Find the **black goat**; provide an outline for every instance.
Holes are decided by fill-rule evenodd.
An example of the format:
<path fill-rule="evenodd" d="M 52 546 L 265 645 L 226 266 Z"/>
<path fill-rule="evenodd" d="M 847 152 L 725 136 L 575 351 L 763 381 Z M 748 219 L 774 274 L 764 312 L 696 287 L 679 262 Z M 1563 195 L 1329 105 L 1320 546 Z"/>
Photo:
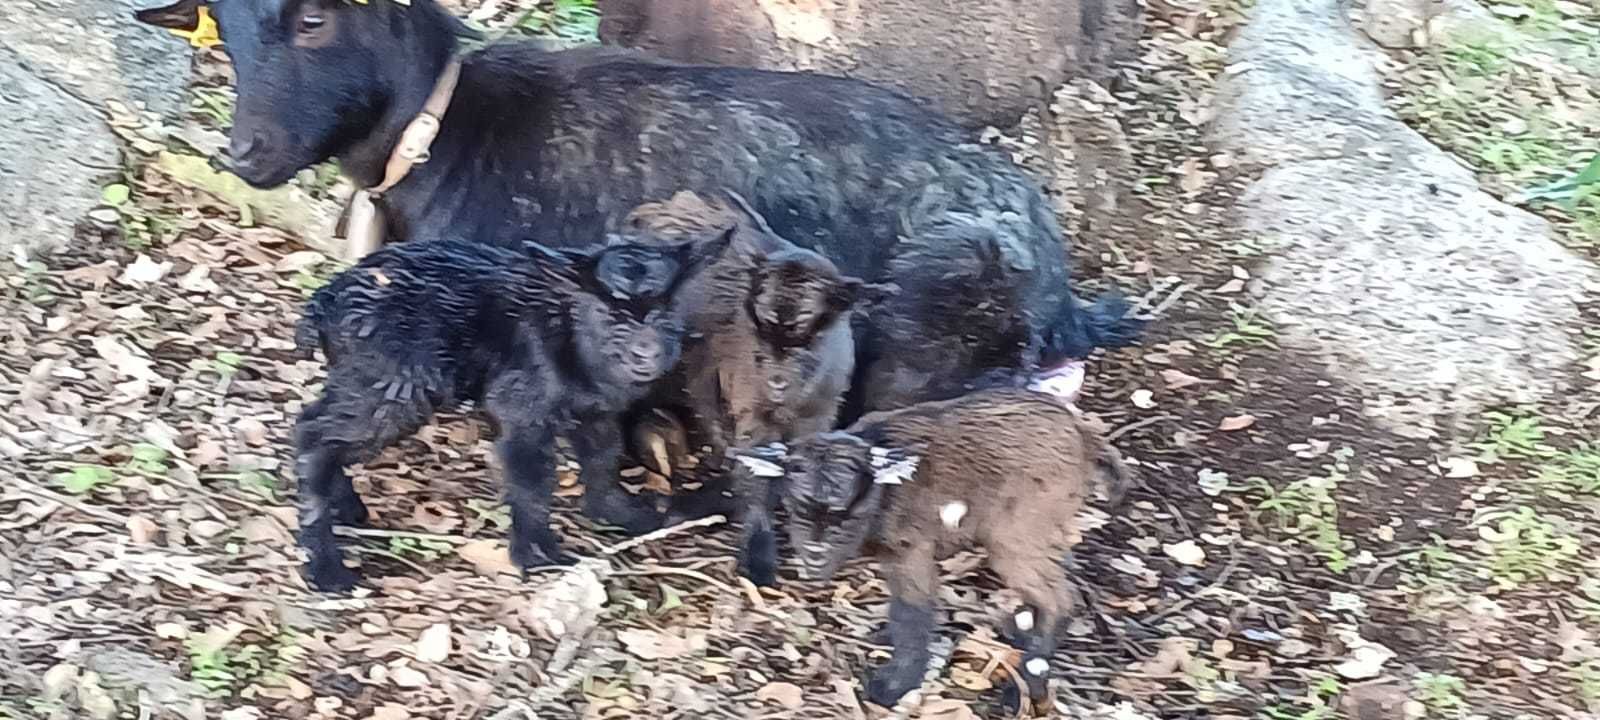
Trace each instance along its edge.
<path fill-rule="evenodd" d="M 295 340 L 305 353 L 320 346 L 327 360 L 327 378 L 321 398 L 304 408 L 295 431 L 301 506 L 300 541 L 309 553 L 308 573 L 314 585 L 327 590 L 349 589 L 358 579 L 341 561 L 332 532 L 332 522 L 361 523 L 368 515 L 344 468 L 367 460 L 425 424 L 437 410 L 480 401 L 495 425 L 512 520 L 511 557 L 522 569 L 562 561 L 558 539 L 549 526 L 549 505 L 554 479 L 554 439 L 559 432 L 568 435 L 583 471 L 585 508 L 619 504 L 627 495 L 617 483 L 617 462 L 622 442 L 618 415 L 676 365 L 684 314 L 673 299 L 682 282 L 729 245 L 731 232 L 709 243 L 654 247 L 618 242 L 589 252 L 548 250 L 530 242 L 521 252 L 474 243 L 446 241 L 397 245 L 372 254 L 319 289 L 308 303 Z M 594 515 L 616 515 L 603 506 Z"/>
<path fill-rule="evenodd" d="M 455 237 L 502 246 L 549 227 L 555 246 L 580 245 L 609 230 L 635 205 L 685 189 L 708 195 L 724 185 L 746 197 L 780 235 L 825 256 L 847 275 L 908 288 L 926 284 L 918 276 L 949 277 L 950 297 L 999 296 L 1026 313 L 1027 338 L 968 332 L 974 353 L 928 353 L 914 373 L 936 388 L 959 387 L 978 370 L 961 365 L 969 356 L 1016 357 L 1021 365 L 1035 347 L 1044 366 L 1133 341 L 1139 326 L 1114 295 L 1085 306 L 1071 294 L 1063 234 L 1038 187 L 998 150 L 978 144 L 960 127 L 906 96 L 858 81 L 812 74 L 676 64 L 609 47 L 547 52 L 527 44 L 505 43 L 467 54 L 427 163 L 415 167 L 379 201 L 392 241 Z M 300 169 L 332 156 L 361 187 L 378 185 L 400 137 L 449 68 L 463 26 L 433 0 L 357 3 L 322 0 L 229 0 L 209 4 L 239 82 L 230 153 L 236 174 L 257 187 L 281 184 Z M 885 314 L 863 324 L 856 361 L 858 378 L 895 377 L 873 370 L 884 357 L 904 350 L 884 329 L 893 323 L 923 338 L 934 337 L 944 305 L 906 303 L 903 318 Z M 203 0 L 179 0 L 138 14 L 144 22 L 175 29 L 194 29 Z M 988 292 L 969 252 L 991 241 L 997 247 L 1009 293 Z M 864 399 L 856 382 L 846 415 L 887 407 Z M 912 385 L 885 396 L 897 402 L 921 398 Z"/>

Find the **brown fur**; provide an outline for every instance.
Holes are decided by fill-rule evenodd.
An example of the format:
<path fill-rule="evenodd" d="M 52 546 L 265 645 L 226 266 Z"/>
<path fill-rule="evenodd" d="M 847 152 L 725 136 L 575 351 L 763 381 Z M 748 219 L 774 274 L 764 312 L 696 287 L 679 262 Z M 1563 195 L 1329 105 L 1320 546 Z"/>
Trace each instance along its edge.
<path fill-rule="evenodd" d="M 1047 658 L 1054 647 L 1056 625 L 1073 607 L 1063 561 L 1080 538 L 1076 515 L 1097 494 L 1118 501 L 1129 477 L 1119 454 L 1104 441 L 1102 425 L 1049 395 L 1022 389 L 996 389 L 864 416 L 847 430 L 810 436 L 785 446 L 770 446 L 750 455 L 780 465 L 788 485 L 783 495 L 792 546 L 808 576 L 825 580 L 869 543 L 877 548 L 892 597 L 890 627 L 896 656 L 868 687 L 876 702 L 892 702 L 919 682 L 931 633 L 931 607 L 939 581 L 937 561 L 961 549 L 982 546 L 1001 581 L 1022 594 L 1031 622 L 1016 631 L 1025 659 Z M 895 485 L 876 482 L 883 463 L 915 462 L 915 471 Z M 1026 675 L 1031 697 L 1042 699 L 1045 678 Z M 957 503 L 966 509 L 953 529 L 943 519 Z"/>
<path fill-rule="evenodd" d="M 779 237 L 737 197 L 709 198 L 681 191 L 665 201 L 641 204 L 622 222 L 624 234 L 666 242 L 707 236 L 735 225 L 737 229 L 732 250 L 683 289 L 681 296 L 690 314 L 691 337 L 677 376 L 667 383 L 669 396 L 656 399 L 689 408 L 699 435 L 712 447 L 711 457 L 719 461 L 727 448 L 791 438 L 832 428 L 854 367 L 854 346 L 850 324 L 851 310 L 889 291 L 841 274 L 830 260 Z M 641 435 L 644 444 L 655 442 Z"/>

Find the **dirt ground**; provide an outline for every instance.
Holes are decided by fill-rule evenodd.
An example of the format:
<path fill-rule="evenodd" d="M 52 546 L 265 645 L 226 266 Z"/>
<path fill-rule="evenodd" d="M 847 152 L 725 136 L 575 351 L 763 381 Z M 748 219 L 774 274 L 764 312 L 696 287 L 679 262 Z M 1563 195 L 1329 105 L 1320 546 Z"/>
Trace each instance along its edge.
<path fill-rule="evenodd" d="M 755 591 L 736 575 L 728 527 L 702 528 L 632 544 L 587 526 L 572 501 L 582 491 L 565 472 L 557 520 L 570 547 L 591 561 L 522 581 L 511 575 L 486 429 L 476 418 L 449 417 L 354 474 L 374 521 L 344 536 L 369 588 L 345 599 L 311 593 L 298 573 L 289 436 L 293 418 L 317 387 L 320 365 L 295 354 L 290 340 L 301 302 L 336 266 L 280 230 L 253 225 L 225 200 L 186 189 L 135 146 L 125 180 L 105 198 L 115 217 L 85 223 L 72 251 L 8 268 L 0 309 L 0 457 L 13 468 L 0 490 L 0 718 L 138 717 L 245 718 L 868 718 L 884 714 L 860 699 L 861 676 L 887 656 L 875 638 L 887 595 L 870 562 L 855 563 L 837 582 Z M 1122 223 L 1076 236 L 1074 251 L 1086 288 L 1112 284 L 1142 296 L 1158 316 L 1144 345 L 1095 359 L 1082 404 L 1108 422 L 1142 478 L 1122 512 L 1088 534 L 1077 559 L 1093 602 L 1071 625 L 1055 663 L 1057 709 L 1077 717 L 1338 718 L 1575 717 L 1600 710 L 1600 562 L 1587 552 L 1600 537 L 1600 321 L 1584 326 L 1591 360 L 1570 369 L 1579 394 L 1463 420 L 1471 436 L 1421 439 L 1383 430 L 1364 416 L 1362 398 L 1275 343 L 1272 325 L 1255 305 L 1252 270 L 1261 254 L 1231 227 L 1232 198 L 1253 171 L 1207 149 L 1201 134 L 1238 7 L 1153 4 L 1142 55 L 1117 94 L 1139 178 Z M 1009 606 L 975 554 L 947 560 L 941 638 L 949 660 L 902 717 L 995 717 L 1016 656 L 994 638 L 994 619 Z M 1396 103 L 1421 97 L 1427 54 L 1395 56 Z M 213 131 L 226 117 L 208 94 L 220 72 L 207 58 L 191 125 Z M 1571 245 L 1596 257 L 1586 228 L 1568 217 L 1560 225 Z M 1044 175 L 1037 144 L 997 137 Z"/>

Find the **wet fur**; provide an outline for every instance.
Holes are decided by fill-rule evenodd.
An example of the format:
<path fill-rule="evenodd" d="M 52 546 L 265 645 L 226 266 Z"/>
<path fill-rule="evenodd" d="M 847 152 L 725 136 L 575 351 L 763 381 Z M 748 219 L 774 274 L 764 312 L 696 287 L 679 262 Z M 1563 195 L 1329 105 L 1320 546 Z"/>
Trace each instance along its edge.
<path fill-rule="evenodd" d="M 358 578 L 342 564 L 332 532 L 332 522 L 361 523 L 368 515 L 344 468 L 370 460 L 386 447 L 414 433 L 438 411 L 475 400 L 486 409 L 495 426 L 512 518 L 511 556 L 522 569 L 561 561 L 559 542 L 549 526 L 549 504 L 554 481 L 553 443 L 558 432 L 569 436 L 583 469 L 586 508 L 595 516 L 615 515 L 623 489 L 616 485 L 617 456 L 621 446 L 618 414 L 674 366 L 684 319 L 672 299 L 682 280 L 728 244 L 726 238 L 705 245 L 655 248 L 621 243 L 586 253 L 553 253 L 530 243 L 523 252 L 450 241 L 395 246 L 373 253 L 317 291 L 308 303 L 296 337 L 303 352 L 322 349 L 328 368 L 322 396 L 303 410 L 295 430 L 301 508 L 300 539 L 310 556 L 307 570 L 313 585 L 326 590 L 348 589 Z M 623 520 L 650 525 L 651 517 L 628 517 Z"/>

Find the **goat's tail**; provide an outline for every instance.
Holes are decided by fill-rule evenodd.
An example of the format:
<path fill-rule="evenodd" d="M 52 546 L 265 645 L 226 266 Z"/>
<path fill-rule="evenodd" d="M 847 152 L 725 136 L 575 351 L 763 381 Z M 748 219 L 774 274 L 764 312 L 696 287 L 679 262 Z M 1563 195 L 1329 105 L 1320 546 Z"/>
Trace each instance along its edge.
<path fill-rule="evenodd" d="M 1085 306 L 1075 295 L 1067 294 L 1054 316 L 1049 318 L 1042 330 L 1043 347 L 1042 359 L 1047 367 L 1067 360 L 1084 358 L 1097 348 L 1112 349 L 1135 344 L 1142 332 L 1146 321 L 1130 314 L 1130 305 L 1122 295 L 1109 291 Z"/>

